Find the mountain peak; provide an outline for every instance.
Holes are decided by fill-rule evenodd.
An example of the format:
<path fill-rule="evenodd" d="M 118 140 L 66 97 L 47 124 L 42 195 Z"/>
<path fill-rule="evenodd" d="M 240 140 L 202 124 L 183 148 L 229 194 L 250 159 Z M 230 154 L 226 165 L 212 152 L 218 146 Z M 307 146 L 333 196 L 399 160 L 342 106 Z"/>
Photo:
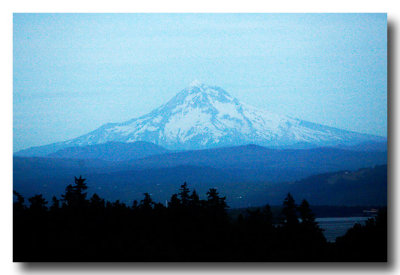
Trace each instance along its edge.
<path fill-rule="evenodd" d="M 239 102 L 222 88 L 215 86 L 210 86 L 201 82 L 197 81 L 196 85 L 192 85 L 184 89 L 180 92 L 168 102 L 167 102 L 166 106 L 172 110 L 182 110 L 189 108 L 213 108 L 214 104 L 232 102 L 236 104 Z"/>
<path fill-rule="evenodd" d="M 167 102 L 149 113 L 122 123 L 107 124 L 85 135 L 63 142 L 46 146 L 40 149 L 47 154 L 66 147 L 91 145 L 105 143 L 109 141 L 127 142 L 144 141 L 153 143 L 171 149 L 200 149 L 216 147 L 252 144 L 276 147 L 285 147 L 292 146 L 297 147 L 318 146 L 355 145 L 363 142 L 380 141 L 387 139 L 342 130 L 297 119 L 273 113 L 242 103 L 220 87 L 207 85 L 196 80 L 191 83 L 191 86 L 184 89 Z"/>
<path fill-rule="evenodd" d="M 197 79 L 196 79 L 194 80 L 190 83 L 189 87 L 199 87 L 204 86 L 206 85 Z"/>

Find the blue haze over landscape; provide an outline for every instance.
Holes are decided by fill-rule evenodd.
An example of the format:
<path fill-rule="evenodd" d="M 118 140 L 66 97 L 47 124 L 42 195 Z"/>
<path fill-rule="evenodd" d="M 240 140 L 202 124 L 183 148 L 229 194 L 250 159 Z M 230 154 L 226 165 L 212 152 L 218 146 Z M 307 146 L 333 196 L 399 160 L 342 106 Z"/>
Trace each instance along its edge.
<path fill-rule="evenodd" d="M 244 261 L 371 262 L 387 260 L 387 165 L 388 161 L 387 112 L 387 14 L 13 14 L 13 261 L 39 262 L 192 261 Z"/>
<path fill-rule="evenodd" d="M 262 109 L 337 128 L 386 137 L 387 126 L 386 41 L 386 14 L 160 14 L 14 14 L 14 152 L 30 147 L 71 139 L 89 132 L 108 122 L 123 122 L 146 114 L 165 103 L 196 79 L 208 84 L 220 86 L 240 101 Z"/>

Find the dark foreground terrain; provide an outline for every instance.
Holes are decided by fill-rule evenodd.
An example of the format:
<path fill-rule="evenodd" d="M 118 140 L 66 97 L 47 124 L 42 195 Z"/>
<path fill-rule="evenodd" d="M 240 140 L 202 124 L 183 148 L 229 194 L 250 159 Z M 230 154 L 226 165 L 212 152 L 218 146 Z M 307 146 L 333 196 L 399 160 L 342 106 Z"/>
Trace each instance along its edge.
<path fill-rule="evenodd" d="M 221 197 L 215 189 L 209 189 L 203 201 L 195 191 L 190 191 L 185 183 L 169 200 L 166 205 L 154 202 L 148 192 L 140 202 L 135 201 L 129 206 L 118 201 L 112 202 L 106 201 L 95 194 L 88 198 L 86 192 L 87 186 L 84 179 L 75 177 L 75 184 L 67 186 L 61 198 L 54 197 L 50 205 L 40 194 L 29 198 L 29 208 L 19 193 L 15 192 L 14 213 L 14 261 L 32 262 L 37 261 L 387 261 L 387 228 L 386 209 L 381 209 L 376 217 L 367 221 L 365 225 L 357 224 L 342 237 L 337 238 L 335 243 L 327 242 L 306 200 L 297 205 L 289 193 L 284 200 L 281 213 L 273 215 L 270 206 L 251 210 L 234 218 L 228 215 L 225 197 Z"/>

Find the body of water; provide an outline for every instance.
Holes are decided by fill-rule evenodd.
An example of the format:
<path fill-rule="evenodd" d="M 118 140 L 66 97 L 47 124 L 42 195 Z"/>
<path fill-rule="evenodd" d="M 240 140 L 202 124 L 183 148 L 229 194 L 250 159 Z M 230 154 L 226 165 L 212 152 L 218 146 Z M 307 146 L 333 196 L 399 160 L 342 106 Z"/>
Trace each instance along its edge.
<path fill-rule="evenodd" d="M 316 220 L 321 228 L 324 230 L 324 234 L 326 238 L 329 242 L 333 242 L 335 241 L 337 237 L 342 236 L 347 232 L 347 230 L 354 226 L 357 223 L 364 224 L 366 220 L 370 218 L 371 217 L 328 217 L 324 218 L 316 218 Z"/>

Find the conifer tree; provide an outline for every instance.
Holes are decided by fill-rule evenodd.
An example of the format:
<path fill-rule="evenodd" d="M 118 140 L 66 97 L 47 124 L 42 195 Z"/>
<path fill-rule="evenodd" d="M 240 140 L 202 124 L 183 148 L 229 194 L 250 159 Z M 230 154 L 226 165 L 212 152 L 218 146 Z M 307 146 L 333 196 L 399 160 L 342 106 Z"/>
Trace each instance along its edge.
<path fill-rule="evenodd" d="M 184 182 L 183 186 L 182 184 L 179 190 L 180 190 L 179 195 L 181 202 L 181 204 L 185 207 L 187 207 L 189 204 L 190 197 L 189 195 L 190 191 L 188 187 L 186 182 Z"/>
<path fill-rule="evenodd" d="M 227 211 L 226 213 L 227 205 L 225 201 L 227 199 L 224 197 L 220 197 L 216 189 L 215 188 L 211 188 L 207 193 L 207 197 L 206 206 L 209 212 L 209 217 L 210 217 L 215 221 L 219 223 L 227 221 Z"/>
<path fill-rule="evenodd" d="M 138 204 L 137 200 L 134 200 L 132 205 L 132 209 L 135 210 L 138 208 Z"/>
<path fill-rule="evenodd" d="M 283 224 L 288 227 L 292 227 L 298 225 L 299 223 L 297 213 L 297 208 L 294 199 L 290 193 L 288 193 L 287 197 L 284 199 L 282 212 L 283 216 Z"/>
<path fill-rule="evenodd" d="M 90 204 L 92 208 L 96 209 L 100 209 L 105 208 L 105 203 L 104 199 L 100 198 L 95 192 L 90 199 Z"/>
<path fill-rule="evenodd" d="M 86 200 L 86 195 L 88 194 L 82 191 L 85 191 L 87 188 L 87 184 L 85 183 L 85 179 L 81 178 L 83 177 L 81 176 L 78 178 L 75 177 L 75 184 L 74 188 L 76 192 L 77 198 L 79 202 L 82 202 Z"/>
<path fill-rule="evenodd" d="M 197 190 L 193 190 L 191 195 L 190 196 L 190 203 L 192 207 L 199 207 L 200 205 L 200 201 L 199 196 L 196 191 Z"/>
<path fill-rule="evenodd" d="M 62 199 L 64 203 L 65 206 L 67 206 L 78 209 L 78 208 L 83 209 L 86 205 L 87 204 L 86 197 L 87 194 L 83 191 L 87 189 L 87 186 L 84 179 L 81 176 L 78 178 L 75 177 L 75 185 L 68 185 L 66 188 L 65 194 L 62 195 Z"/>
<path fill-rule="evenodd" d="M 168 207 L 172 209 L 176 209 L 180 207 L 181 203 L 181 201 L 179 199 L 177 194 L 173 194 L 171 197 L 169 204 L 168 202 Z"/>
<path fill-rule="evenodd" d="M 211 187 L 207 193 L 207 205 L 211 208 L 225 210 L 227 207 L 227 205 L 225 201 L 227 199 L 224 197 L 219 197 L 219 193 L 218 195 L 217 189 Z"/>
<path fill-rule="evenodd" d="M 309 228 L 317 228 L 318 226 L 315 220 L 315 217 L 311 210 L 308 202 L 304 199 L 301 204 L 298 208 L 302 225 L 305 226 Z"/>
<path fill-rule="evenodd" d="M 270 205 L 268 203 L 264 208 L 262 214 L 263 212 L 264 221 L 267 226 L 271 226 L 272 228 L 273 222 L 273 216 Z"/>
<path fill-rule="evenodd" d="M 153 207 L 154 203 L 149 193 L 144 193 L 144 199 L 140 201 L 139 208 L 143 210 L 151 210 Z"/>
<path fill-rule="evenodd" d="M 43 212 L 47 210 L 47 208 L 46 206 L 48 202 L 44 199 L 42 195 L 40 194 L 41 195 L 36 195 L 28 199 L 28 200 L 30 203 L 30 211 L 38 213 Z"/>
<path fill-rule="evenodd" d="M 15 191 L 13 191 L 13 193 L 17 198 L 16 202 L 13 203 L 14 210 L 17 211 L 21 211 L 25 210 L 24 200 L 25 202 L 25 200 L 23 196 L 17 192 Z"/>
<path fill-rule="evenodd" d="M 59 202 L 60 202 L 54 195 L 52 198 L 52 204 L 50 208 L 51 211 L 53 212 L 58 211 L 60 207 Z"/>

